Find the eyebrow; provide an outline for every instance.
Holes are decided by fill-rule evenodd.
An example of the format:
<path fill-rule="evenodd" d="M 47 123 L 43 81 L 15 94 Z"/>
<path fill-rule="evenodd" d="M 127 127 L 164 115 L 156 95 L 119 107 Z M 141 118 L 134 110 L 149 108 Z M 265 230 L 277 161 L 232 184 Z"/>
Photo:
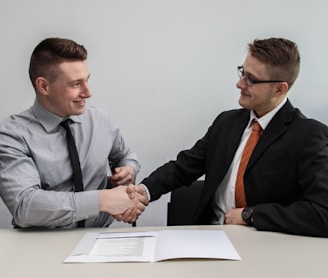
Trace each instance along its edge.
<path fill-rule="evenodd" d="M 261 79 L 257 77 L 251 73 L 247 71 L 246 72 L 243 65 L 242 68 L 242 69 L 244 73 L 244 75 L 247 74 L 247 76 L 253 79 L 254 77 L 254 81 Z"/>
<path fill-rule="evenodd" d="M 71 85 L 75 83 L 80 82 L 87 80 L 88 81 L 91 75 L 92 74 L 88 74 L 87 78 L 85 79 L 86 78 L 75 79 L 68 82 L 69 85 Z"/>

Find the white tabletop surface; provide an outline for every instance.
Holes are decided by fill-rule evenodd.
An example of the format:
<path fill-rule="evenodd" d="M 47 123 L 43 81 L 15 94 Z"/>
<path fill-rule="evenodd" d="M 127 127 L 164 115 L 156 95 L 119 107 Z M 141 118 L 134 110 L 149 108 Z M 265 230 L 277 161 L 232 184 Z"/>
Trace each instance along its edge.
<path fill-rule="evenodd" d="M 172 278 L 185 277 L 200 277 L 204 278 L 233 277 L 267 278 L 274 277 L 328 277 L 328 239 L 298 236 L 267 232 L 261 232 L 249 227 L 243 226 L 225 225 L 218 226 L 153 227 L 90 229 L 56 230 L 26 230 L 0 229 L 0 275 L 4 278 L 18 277 L 22 278 L 29 277 L 40 278 L 90 277 L 155 278 L 168 277 Z M 63 262 L 86 232 L 131 231 L 160 230 L 164 229 L 215 229 L 224 230 L 241 257 L 242 261 L 214 260 L 203 260 L 189 259 L 165 261 L 153 263 L 108 263 L 64 264 Z"/>

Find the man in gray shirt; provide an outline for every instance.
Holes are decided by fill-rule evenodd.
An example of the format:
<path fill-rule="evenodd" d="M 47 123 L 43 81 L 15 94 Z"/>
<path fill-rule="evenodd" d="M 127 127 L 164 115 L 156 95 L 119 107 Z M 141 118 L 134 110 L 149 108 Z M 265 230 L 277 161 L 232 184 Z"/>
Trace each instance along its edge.
<path fill-rule="evenodd" d="M 136 155 L 123 138 L 119 129 L 105 110 L 86 106 L 86 101 L 91 95 L 88 82 L 90 76 L 86 62 L 87 52 L 85 48 L 71 40 L 58 38 L 50 38 L 42 41 L 33 51 L 30 62 L 29 75 L 36 93 L 36 98 L 33 106 L 21 113 L 10 117 L 0 123 L 0 194 L 13 217 L 13 225 L 21 227 L 76 227 L 79 221 L 83 221 L 85 226 L 109 226 L 116 214 L 120 220 L 133 223 L 144 209 L 145 200 L 129 186 L 123 186 L 133 183 L 140 167 Z M 74 137 L 82 171 L 83 191 L 74 192 L 73 172 L 66 140 L 66 131 L 60 124 L 67 118 L 70 122 L 69 127 Z"/>

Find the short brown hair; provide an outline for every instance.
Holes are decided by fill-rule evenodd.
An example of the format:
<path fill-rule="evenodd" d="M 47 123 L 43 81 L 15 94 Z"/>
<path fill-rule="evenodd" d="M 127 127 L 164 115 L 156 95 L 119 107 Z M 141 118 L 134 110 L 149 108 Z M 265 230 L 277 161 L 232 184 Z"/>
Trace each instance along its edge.
<path fill-rule="evenodd" d="M 35 83 L 36 78 L 41 76 L 46 78 L 50 80 L 55 79 L 57 75 L 54 66 L 55 66 L 66 60 L 79 60 L 83 61 L 87 59 L 87 52 L 83 45 L 80 45 L 73 41 L 68 39 L 58 38 L 47 38 L 39 43 L 34 50 L 31 56 L 29 68 L 29 76 L 34 88 L 36 88 Z"/>
<path fill-rule="evenodd" d="M 253 43 L 248 44 L 248 49 L 251 55 L 267 65 L 272 79 L 283 80 L 287 82 L 290 88 L 294 83 L 299 73 L 300 65 L 300 55 L 296 44 L 289 40 L 281 38 L 271 38 L 267 39 L 261 40 L 258 39 L 254 40 Z"/>

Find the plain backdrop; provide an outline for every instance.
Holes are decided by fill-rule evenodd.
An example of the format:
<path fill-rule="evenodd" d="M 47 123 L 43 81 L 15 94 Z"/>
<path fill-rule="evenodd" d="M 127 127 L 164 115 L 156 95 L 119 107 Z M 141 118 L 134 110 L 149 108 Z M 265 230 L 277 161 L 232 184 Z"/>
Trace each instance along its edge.
<path fill-rule="evenodd" d="M 221 111 L 238 107 L 239 92 L 235 85 L 238 79 L 236 67 L 242 64 L 246 54 L 247 44 L 256 38 L 283 37 L 293 40 L 298 44 L 302 59 L 300 77 L 288 95 L 290 100 L 308 116 L 328 123 L 327 100 L 328 31 L 328 2 L 324 0 L 278 0 L 274 1 L 256 0 L 118 0 L 28 0 L 0 0 L 0 71 L 1 87 L 0 120 L 26 109 L 33 103 L 35 95 L 28 77 L 28 65 L 31 52 L 40 41 L 47 37 L 63 37 L 72 39 L 84 45 L 88 51 L 88 65 L 91 73 L 90 84 L 93 94 L 88 103 L 107 109 L 119 124 L 125 138 L 138 154 L 142 167 L 137 179 L 138 183 L 161 164 L 175 158 L 179 151 L 190 147 L 203 135 L 214 119 Z M 166 194 L 158 201 L 151 203 L 138 222 L 138 226 L 166 225 L 166 207 L 170 194 Z M 10 227 L 10 215 L 0 199 L 0 227 Z"/>

